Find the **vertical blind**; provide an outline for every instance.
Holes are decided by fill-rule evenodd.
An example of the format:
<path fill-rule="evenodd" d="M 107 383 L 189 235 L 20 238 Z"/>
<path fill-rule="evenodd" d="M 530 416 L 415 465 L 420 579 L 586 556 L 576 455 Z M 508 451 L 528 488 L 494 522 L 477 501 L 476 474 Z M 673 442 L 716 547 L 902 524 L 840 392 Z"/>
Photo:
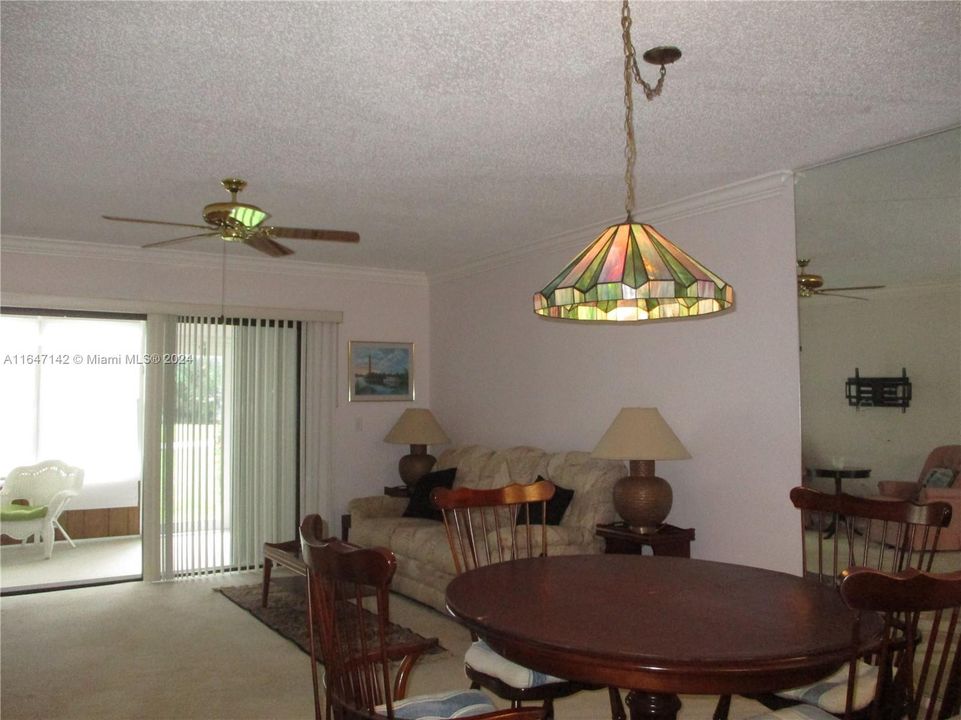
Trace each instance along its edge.
<path fill-rule="evenodd" d="M 184 316 L 177 318 L 174 336 L 176 352 L 167 354 L 173 368 L 167 372 L 163 408 L 160 489 L 161 577 L 171 578 L 255 567 L 262 561 L 262 543 L 289 539 L 295 536 L 297 517 L 300 322 L 291 321 Z"/>

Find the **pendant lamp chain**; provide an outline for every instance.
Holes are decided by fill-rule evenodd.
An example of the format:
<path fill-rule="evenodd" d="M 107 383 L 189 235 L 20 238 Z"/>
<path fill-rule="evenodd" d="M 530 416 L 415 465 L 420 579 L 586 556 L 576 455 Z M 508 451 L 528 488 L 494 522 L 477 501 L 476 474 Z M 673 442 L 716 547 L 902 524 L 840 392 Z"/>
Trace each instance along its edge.
<path fill-rule="evenodd" d="M 632 20 L 628 0 L 623 1 L 621 21 L 624 50 L 624 93 L 626 144 L 625 150 L 626 166 L 625 176 L 626 190 L 625 207 L 628 223 L 633 221 L 632 215 L 635 205 L 634 180 L 636 157 L 636 145 L 634 133 L 633 108 L 633 82 L 637 82 L 643 89 L 646 99 L 650 101 L 661 94 L 666 74 L 665 64 L 660 65 L 659 78 L 653 89 L 641 76 L 631 36 Z"/>

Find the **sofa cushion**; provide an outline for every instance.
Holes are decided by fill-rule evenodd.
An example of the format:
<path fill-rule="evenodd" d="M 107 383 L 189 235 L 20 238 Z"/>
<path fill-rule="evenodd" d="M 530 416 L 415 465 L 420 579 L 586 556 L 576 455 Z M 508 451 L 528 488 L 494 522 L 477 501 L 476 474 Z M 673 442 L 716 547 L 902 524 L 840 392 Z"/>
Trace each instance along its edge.
<path fill-rule="evenodd" d="M 612 500 L 613 487 L 617 480 L 627 474 L 627 468 L 621 461 L 594 459 L 588 452 L 552 453 L 545 476 L 557 485 L 574 490 L 575 494 L 561 522 L 563 527 L 579 527 L 593 531 L 596 524 L 613 522 L 617 519 Z"/>
<path fill-rule="evenodd" d="M 428 473 L 413 487 L 408 505 L 403 514 L 404 517 L 415 518 L 420 518 L 438 521 L 443 519 L 442 513 L 431 502 L 430 495 L 432 490 L 439 487 L 450 489 L 453 485 L 456 474 L 456 468 L 449 468 Z"/>
<path fill-rule="evenodd" d="M 491 489 L 513 483 L 528 484 L 534 481 L 539 474 L 543 475 L 546 470 L 547 453 L 538 448 L 522 446 L 496 451 L 483 467 L 477 487 Z"/>
<path fill-rule="evenodd" d="M 424 520 L 416 524 L 398 526 L 390 537 L 390 549 L 400 556 L 415 558 L 434 566 L 446 572 L 453 574 L 455 570 L 445 527 L 443 522 L 429 521 Z"/>
<path fill-rule="evenodd" d="M 417 528 L 430 528 L 439 529 L 441 535 L 445 536 L 443 524 L 436 521 L 419 518 L 387 517 L 363 518 L 357 522 L 352 522 L 349 535 L 350 541 L 363 547 L 385 547 L 393 549 L 395 541 L 394 536 L 402 530 L 407 532 Z"/>
<path fill-rule="evenodd" d="M 452 468 L 457 468 L 457 476 L 455 480 L 455 487 L 467 486 L 472 488 L 478 481 L 482 468 L 495 451 L 484 446 L 476 445 L 450 447 L 442 452 L 433 470 Z"/>
<path fill-rule="evenodd" d="M 568 528 L 560 525 L 554 526 L 549 525 L 545 527 L 548 550 L 548 555 L 567 554 L 582 554 L 587 551 L 584 547 L 593 545 L 594 535 L 594 528 Z M 518 524 L 514 531 L 517 540 L 513 545 L 518 553 L 526 552 L 526 539 L 521 536 L 529 531 L 525 524 Z M 541 544 L 541 530 L 539 526 L 531 531 L 532 537 L 532 552 L 535 557 L 544 554 Z M 511 530 L 507 527 L 501 527 L 499 532 L 503 539 L 499 545 L 505 547 L 510 547 L 509 541 Z M 488 535 L 488 544 L 492 547 L 498 546 L 496 538 L 497 530 L 491 530 Z"/>

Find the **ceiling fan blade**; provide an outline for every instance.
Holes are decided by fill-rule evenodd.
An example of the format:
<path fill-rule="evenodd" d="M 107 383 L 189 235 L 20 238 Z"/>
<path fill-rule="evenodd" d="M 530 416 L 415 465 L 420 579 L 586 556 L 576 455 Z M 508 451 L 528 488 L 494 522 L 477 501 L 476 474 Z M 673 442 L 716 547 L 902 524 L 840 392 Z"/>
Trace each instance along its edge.
<path fill-rule="evenodd" d="M 178 243 L 195 238 L 205 237 L 219 235 L 221 231 L 212 231 L 214 232 L 209 232 L 197 234 L 151 243 L 141 246 L 143 248 L 155 248 Z"/>
<path fill-rule="evenodd" d="M 860 290 L 881 289 L 885 287 L 884 285 L 876 285 L 872 286 L 851 286 L 847 287 L 827 288 L 822 288 L 819 292 L 832 292 L 841 291 Z"/>
<path fill-rule="evenodd" d="M 839 298 L 852 299 L 864 301 L 868 301 L 868 299 L 860 297 L 843 294 L 838 294 L 833 292 L 827 293 L 824 291 L 815 291 L 815 293 L 821 295 L 825 295 L 828 297 L 835 297 Z"/>
<path fill-rule="evenodd" d="M 102 218 L 114 221 L 130 222 L 135 223 L 153 224 L 174 226 L 195 228 L 208 230 L 212 229 L 207 225 L 201 225 L 152 220 L 129 218 L 103 215 Z"/>
<path fill-rule="evenodd" d="M 360 237 L 358 233 L 350 231 L 346 231 L 315 229 L 294 228 L 288 227 L 273 227 L 269 229 L 270 235 L 294 239 L 348 242 L 354 243 L 359 241 Z"/>
<path fill-rule="evenodd" d="M 245 238 L 244 243 L 257 250 L 273 257 L 280 257 L 293 254 L 292 250 L 281 244 L 274 241 L 264 233 L 255 233 Z"/>

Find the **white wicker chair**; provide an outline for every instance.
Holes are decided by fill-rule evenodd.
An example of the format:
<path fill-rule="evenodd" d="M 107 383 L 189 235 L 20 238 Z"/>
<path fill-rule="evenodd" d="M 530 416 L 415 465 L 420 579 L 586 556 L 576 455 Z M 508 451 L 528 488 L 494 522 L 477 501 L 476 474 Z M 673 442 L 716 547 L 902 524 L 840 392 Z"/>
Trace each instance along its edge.
<path fill-rule="evenodd" d="M 8 474 L 0 491 L 0 532 L 23 542 L 33 535 L 35 544 L 42 538 L 44 545 L 44 555 L 48 560 L 52 554 L 56 530 L 60 531 L 73 548 L 73 541 L 59 523 L 58 518 L 70 500 L 78 494 L 82 486 L 84 471 L 56 460 L 49 460 L 30 466 L 16 467 Z M 13 503 L 26 500 L 27 506 Z"/>

